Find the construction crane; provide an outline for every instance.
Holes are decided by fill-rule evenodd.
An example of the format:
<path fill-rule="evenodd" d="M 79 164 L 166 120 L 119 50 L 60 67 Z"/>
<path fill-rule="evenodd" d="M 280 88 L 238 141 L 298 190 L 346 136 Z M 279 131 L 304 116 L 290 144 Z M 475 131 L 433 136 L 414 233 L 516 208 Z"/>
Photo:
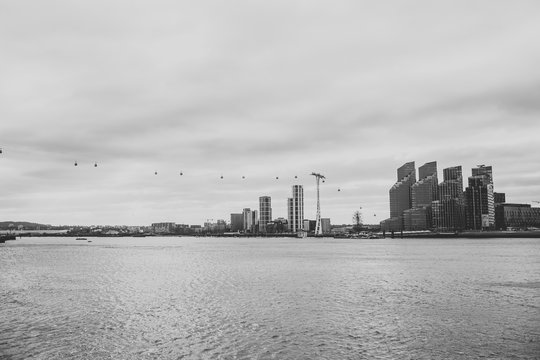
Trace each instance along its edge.
<path fill-rule="evenodd" d="M 322 178 L 324 183 L 325 176 L 318 173 L 313 173 L 310 175 L 315 176 L 316 180 L 317 192 L 317 205 L 316 220 L 316 224 L 315 235 L 321 235 L 323 234 L 321 226 L 320 202 L 319 193 L 319 189 L 320 181 Z"/>

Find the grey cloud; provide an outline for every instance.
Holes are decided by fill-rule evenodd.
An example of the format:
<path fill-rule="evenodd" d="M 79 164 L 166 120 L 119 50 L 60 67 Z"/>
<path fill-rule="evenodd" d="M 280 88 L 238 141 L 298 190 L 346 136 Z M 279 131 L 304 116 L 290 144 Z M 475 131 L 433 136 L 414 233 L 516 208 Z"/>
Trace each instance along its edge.
<path fill-rule="evenodd" d="M 491 89 L 485 92 L 473 94 L 465 97 L 458 97 L 450 100 L 446 99 L 441 102 L 418 111 L 415 115 L 422 116 L 436 116 L 440 114 L 451 114 L 476 113 L 483 110 L 494 110 L 499 111 L 510 117 L 508 121 L 520 123 L 532 121 L 531 115 L 537 115 L 540 111 L 540 103 L 538 100 L 540 97 L 540 79 L 537 83 L 529 84 L 525 84 L 521 86 L 508 86 L 502 89 Z M 490 121 L 489 117 L 486 121 Z"/>
<path fill-rule="evenodd" d="M 173 217 L 173 221 L 198 223 L 207 218 L 228 218 L 229 209 L 256 206 L 258 193 L 275 196 L 276 213 L 282 212 L 294 174 L 301 174 L 306 190 L 306 204 L 313 205 L 314 184 L 309 172 L 318 170 L 328 175 L 323 204 L 335 222 L 350 222 L 350 208 L 361 205 L 382 218 L 388 211 L 388 189 L 395 180 L 395 168 L 406 161 L 438 160 L 440 167 L 463 164 L 465 177 L 476 161 L 495 165 L 498 183 L 507 187 L 506 191 L 524 196 L 528 179 L 521 174 L 540 162 L 532 147 L 537 141 L 539 98 L 538 50 L 535 45 L 539 6 L 533 2 L 513 4 L 504 1 L 435 3 L 422 0 L 414 9 L 403 3 L 315 2 L 238 2 L 235 6 L 217 1 L 195 3 L 168 1 L 22 2 L 10 1 L 0 4 L 0 42 L 4 51 L 0 63 L 0 146 L 7 148 L 0 162 L 5 186 L 0 217 L 15 215 L 28 220 L 139 223 Z M 98 172 L 90 172 L 94 161 L 99 161 Z M 228 177 L 221 183 L 217 177 L 224 171 Z M 81 162 L 74 172 L 73 160 Z M 239 180 L 246 173 L 250 181 Z"/>

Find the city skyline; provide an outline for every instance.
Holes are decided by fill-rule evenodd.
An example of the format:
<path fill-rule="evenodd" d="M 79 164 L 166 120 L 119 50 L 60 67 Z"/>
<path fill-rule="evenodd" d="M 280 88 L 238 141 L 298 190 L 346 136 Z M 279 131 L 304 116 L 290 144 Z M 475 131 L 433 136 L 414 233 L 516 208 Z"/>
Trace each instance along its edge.
<path fill-rule="evenodd" d="M 495 187 L 513 203 L 540 201 L 540 155 L 537 151 L 540 108 L 540 49 L 535 38 L 540 28 L 540 4 L 533 2 L 508 3 L 500 0 L 487 3 L 454 2 L 443 5 L 421 0 L 415 7 L 397 1 L 383 4 L 347 1 L 336 4 L 322 1 L 257 3 L 240 1 L 235 7 L 222 3 L 127 2 L 114 0 L 75 4 L 71 2 L 3 2 L 0 6 L 0 41 L 4 55 L 0 59 L 0 206 L 0 220 L 29 221 L 47 224 L 116 224 L 137 225 L 168 221 L 198 225 L 208 219 L 223 219 L 245 208 L 259 209 L 259 196 L 272 197 L 272 216 L 287 218 L 287 203 L 292 185 L 303 184 L 305 218 L 316 218 L 316 186 L 312 171 L 327 176 L 320 189 L 321 217 L 332 219 L 333 224 L 350 223 L 353 212 L 362 208 L 365 223 L 377 223 L 389 217 L 388 194 L 397 167 L 414 158 L 419 165 L 436 159 L 441 169 L 461 165 L 464 173 L 482 163 L 493 166 Z"/>
<path fill-rule="evenodd" d="M 426 163 L 418 168 L 419 177 L 417 181 L 415 161 L 410 161 L 397 168 L 397 181 L 389 190 L 389 199 L 390 217 L 380 222 L 382 232 L 409 231 L 432 231 L 439 232 L 456 233 L 466 230 L 505 230 L 519 228 L 536 228 L 540 226 L 540 207 L 533 207 L 531 203 L 540 203 L 540 200 L 525 204 L 506 201 L 506 192 L 495 192 L 493 166 L 481 164 L 471 169 L 471 175 L 467 179 L 467 187 L 463 188 L 463 172 L 461 166 L 448 167 L 443 169 L 443 181 L 439 184 L 438 179 L 437 161 L 433 161 Z"/>

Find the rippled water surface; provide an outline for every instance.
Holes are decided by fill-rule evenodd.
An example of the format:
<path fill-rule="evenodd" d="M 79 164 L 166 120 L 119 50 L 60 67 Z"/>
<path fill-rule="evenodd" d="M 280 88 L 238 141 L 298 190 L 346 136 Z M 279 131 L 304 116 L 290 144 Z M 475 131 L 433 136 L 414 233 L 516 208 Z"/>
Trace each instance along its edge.
<path fill-rule="evenodd" d="M 93 238 L 91 243 L 70 238 L 25 238 L 0 245 L 0 359 L 304 359 L 540 359 L 540 239 L 427 240 L 245 239 L 194 238 Z"/>

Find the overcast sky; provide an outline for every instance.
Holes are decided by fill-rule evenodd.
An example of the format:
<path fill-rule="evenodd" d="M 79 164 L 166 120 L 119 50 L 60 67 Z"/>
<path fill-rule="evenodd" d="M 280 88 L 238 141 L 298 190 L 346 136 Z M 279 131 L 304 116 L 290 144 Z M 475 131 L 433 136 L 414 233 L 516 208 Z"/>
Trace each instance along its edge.
<path fill-rule="evenodd" d="M 352 213 L 361 207 L 365 223 L 377 223 L 389 216 L 388 191 L 396 180 L 396 169 L 405 162 L 416 161 L 416 166 L 437 160 L 441 181 L 443 168 L 462 164 L 465 182 L 475 164 L 493 165 L 495 191 L 507 193 L 507 202 L 540 201 L 540 1 L 253 1 L 79 1 L 5 0 L 0 3 L 0 148 L 0 220 L 16 220 L 55 224 L 147 224 L 164 221 L 201 225 L 207 219 L 229 219 L 244 208 L 258 209 L 258 196 L 272 196 L 273 217 L 286 217 L 286 200 L 294 183 L 304 184 L 306 218 L 315 219 L 315 180 L 311 172 L 323 173 L 328 179 L 321 187 L 322 216 L 331 218 L 332 223 L 351 223 Z"/>

